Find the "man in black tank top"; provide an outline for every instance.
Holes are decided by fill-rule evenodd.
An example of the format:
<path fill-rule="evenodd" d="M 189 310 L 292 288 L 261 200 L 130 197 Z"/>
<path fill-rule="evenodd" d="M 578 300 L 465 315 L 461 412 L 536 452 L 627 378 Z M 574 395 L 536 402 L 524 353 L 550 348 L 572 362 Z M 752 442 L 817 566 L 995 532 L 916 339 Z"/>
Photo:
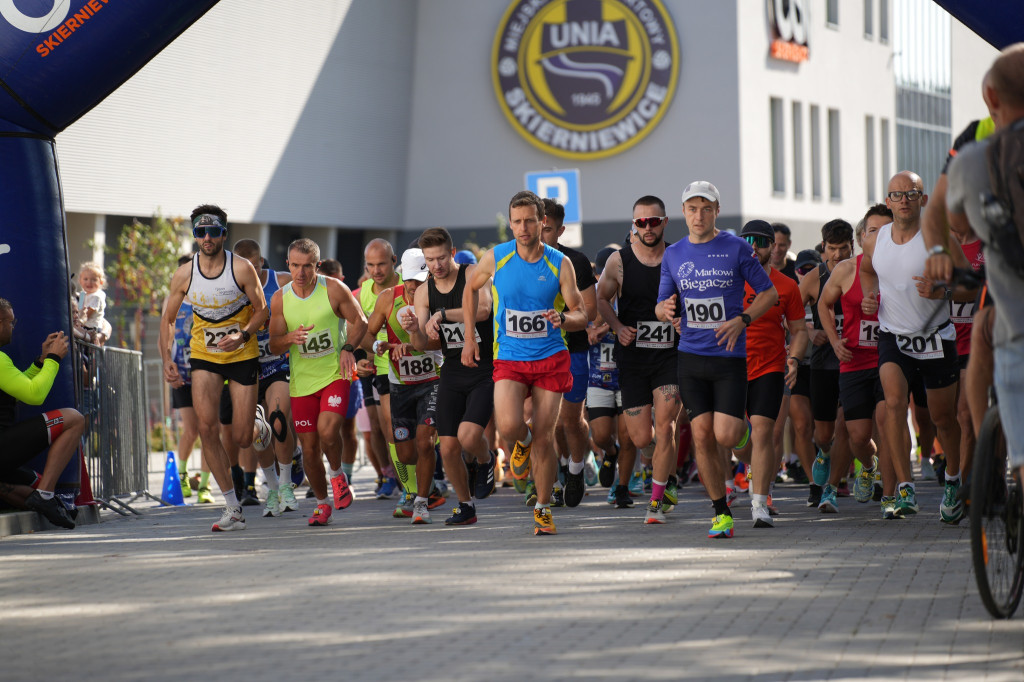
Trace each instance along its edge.
<path fill-rule="evenodd" d="M 673 472 L 676 466 L 676 422 L 680 414 L 681 403 L 678 390 L 676 345 L 678 341 L 677 331 L 671 323 L 659 321 L 655 313 L 662 261 L 666 246 L 663 237 L 667 221 L 664 202 L 653 196 L 643 196 L 634 205 L 631 243 L 609 257 L 598 285 L 597 296 L 598 311 L 617 336 L 615 348 L 623 410 L 630 438 L 638 449 L 648 447 L 655 439 L 652 494 L 645 523 L 664 523 L 664 507 L 677 503 Z M 620 461 L 617 492 L 628 484 L 633 462 Z M 613 310 L 612 301 L 618 298 L 618 311 Z M 652 411 L 655 430 L 652 434 Z"/>
<path fill-rule="evenodd" d="M 474 333 L 480 349 L 480 361 L 476 368 L 462 365 L 461 356 L 467 331 L 462 312 L 463 291 L 469 266 L 463 267 L 453 261 L 454 251 L 451 235 L 443 228 L 430 228 L 421 235 L 418 243 L 431 274 L 426 287 L 418 288 L 414 301 L 416 317 L 403 324 L 416 350 L 441 350 L 444 357 L 437 394 L 437 429 L 445 472 L 459 500 L 459 504 L 445 525 L 468 525 L 476 522 L 476 511 L 471 495 L 479 499 L 487 498 L 494 489 L 495 454 L 489 451 L 484 431 L 493 414 L 493 396 L 492 361 L 493 331 L 489 290 L 482 291 L 476 317 L 468 333 Z M 473 457 L 473 478 L 471 482 L 462 454 L 464 450 Z"/>
<path fill-rule="evenodd" d="M 817 506 L 822 513 L 836 513 L 836 489 L 827 485 L 831 468 L 830 462 L 834 450 L 838 462 L 848 465 L 850 456 L 848 432 L 842 419 L 837 422 L 839 403 L 839 361 L 822 327 L 817 308 L 817 301 L 835 265 L 853 255 L 853 228 L 846 220 L 836 219 L 825 224 L 821 231 L 823 243 L 823 263 L 806 275 L 799 284 L 803 303 L 811 306 L 813 329 L 808 329 L 811 350 L 810 399 L 814 422 L 814 440 L 817 450 L 811 473 L 811 492 L 807 506 Z M 841 305 L 838 301 L 834 309 L 837 333 L 842 334 L 843 315 Z"/>

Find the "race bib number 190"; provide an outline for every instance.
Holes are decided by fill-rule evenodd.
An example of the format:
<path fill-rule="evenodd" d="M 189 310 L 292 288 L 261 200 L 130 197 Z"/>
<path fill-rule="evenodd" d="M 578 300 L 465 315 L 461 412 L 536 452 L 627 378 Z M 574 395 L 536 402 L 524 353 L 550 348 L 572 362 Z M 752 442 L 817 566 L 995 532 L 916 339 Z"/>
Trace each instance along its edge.
<path fill-rule="evenodd" d="M 716 298 L 698 299 L 687 298 L 683 300 L 686 314 L 686 326 L 695 329 L 718 329 L 725 321 L 724 297 L 714 297 Z"/>
<path fill-rule="evenodd" d="M 879 329 L 879 325 L 878 321 L 872 320 L 861 320 L 858 338 L 858 347 L 863 348 L 876 348 L 878 344 Z"/>
<path fill-rule="evenodd" d="M 547 336 L 548 330 L 548 324 L 543 311 L 521 311 L 506 309 L 505 314 L 505 334 L 513 338 L 524 339 L 543 338 Z"/>

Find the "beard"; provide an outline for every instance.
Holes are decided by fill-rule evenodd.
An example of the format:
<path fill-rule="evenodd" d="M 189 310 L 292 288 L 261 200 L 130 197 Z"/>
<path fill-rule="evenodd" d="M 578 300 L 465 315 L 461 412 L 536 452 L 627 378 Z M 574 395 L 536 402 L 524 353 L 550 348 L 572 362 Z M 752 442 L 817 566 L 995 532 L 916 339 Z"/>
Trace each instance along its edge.
<path fill-rule="evenodd" d="M 639 237 L 640 242 L 645 246 L 650 248 L 656 246 L 662 241 L 663 237 L 663 233 L 653 233 L 653 241 L 648 241 L 642 236 Z"/>

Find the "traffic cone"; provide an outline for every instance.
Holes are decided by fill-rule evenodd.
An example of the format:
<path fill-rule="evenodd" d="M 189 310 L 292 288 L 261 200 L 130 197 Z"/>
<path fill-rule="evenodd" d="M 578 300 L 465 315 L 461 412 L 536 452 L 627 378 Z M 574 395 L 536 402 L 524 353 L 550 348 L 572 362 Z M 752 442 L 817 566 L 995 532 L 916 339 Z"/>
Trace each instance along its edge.
<path fill-rule="evenodd" d="M 76 506 L 96 505 L 98 503 L 94 500 L 91 488 L 91 483 L 87 468 L 85 454 L 79 451 L 81 480 L 80 489 L 78 496 L 75 501 Z"/>
<path fill-rule="evenodd" d="M 165 476 L 162 489 L 161 499 L 166 504 L 183 507 L 184 503 L 177 465 L 177 459 L 174 451 L 167 451 L 168 455 L 165 470 Z"/>

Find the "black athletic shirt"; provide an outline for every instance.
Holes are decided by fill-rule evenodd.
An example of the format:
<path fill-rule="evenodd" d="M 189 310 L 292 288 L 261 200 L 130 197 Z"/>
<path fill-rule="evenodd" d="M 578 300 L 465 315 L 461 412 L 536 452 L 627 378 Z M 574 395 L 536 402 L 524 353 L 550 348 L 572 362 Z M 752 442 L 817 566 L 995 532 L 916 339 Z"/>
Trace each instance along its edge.
<path fill-rule="evenodd" d="M 811 358 L 811 369 L 839 370 L 839 361 L 830 342 L 820 346 L 812 345 Z M 818 265 L 819 281 L 818 297 L 811 307 L 813 327 L 818 330 L 823 329 L 819 315 L 817 303 L 831 274 L 825 262 Z M 843 315 L 841 301 L 837 300 L 834 306 L 834 311 L 837 321 L 837 333 L 842 337 L 842 325 L 838 323 Z"/>
<path fill-rule="evenodd" d="M 621 291 L 619 296 L 617 317 L 623 325 L 636 328 L 639 321 L 654 321 L 658 319 L 655 313 L 661 274 L 661 265 L 648 266 L 639 261 L 632 249 L 632 244 L 627 244 L 619 252 L 622 263 L 622 276 Z M 656 349 L 637 348 L 635 342 L 627 346 L 617 343 L 615 349 L 618 358 L 643 360 L 651 358 L 651 353 L 666 352 Z M 674 355 L 679 335 L 671 328 L 671 347 L 667 352 Z"/>
<path fill-rule="evenodd" d="M 558 244 L 557 249 L 568 257 L 574 268 L 577 288 L 581 293 L 586 289 L 595 285 L 597 281 L 588 257 L 581 252 L 571 248 Z M 569 353 L 589 352 L 589 342 L 587 332 L 583 331 L 568 332 L 564 333 Z"/>
<path fill-rule="evenodd" d="M 461 361 L 461 355 L 464 345 L 465 326 L 461 323 L 449 322 L 440 324 L 442 351 L 444 359 L 441 372 L 454 371 L 492 373 L 493 337 L 493 312 L 485 321 L 475 323 L 475 327 L 479 338 L 478 342 L 480 357 L 477 368 L 466 368 Z M 466 278 L 466 266 L 459 266 L 455 283 L 448 293 L 440 293 L 432 276 L 427 280 L 428 292 L 428 304 L 431 315 L 443 308 L 447 310 L 461 309 Z"/>

